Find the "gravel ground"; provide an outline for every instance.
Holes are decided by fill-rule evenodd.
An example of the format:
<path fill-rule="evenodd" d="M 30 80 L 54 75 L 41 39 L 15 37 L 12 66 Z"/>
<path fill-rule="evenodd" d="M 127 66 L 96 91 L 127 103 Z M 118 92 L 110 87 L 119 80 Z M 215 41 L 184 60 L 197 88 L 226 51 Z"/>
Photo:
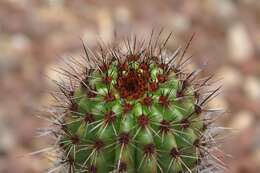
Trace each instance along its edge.
<path fill-rule="evenodd" d="M 173 50 L 180 45 L 184 45 L 192 34 L 197 33 L 189 52 L 195 54 L 193 66 L 208 66 L 204 73 L 216 73 L 217 78 L 222 79 L 224 91 L 218 98 L 211 102 L 209 106 L 223 107 L 228 111 L 218 122 L 224 126 L 232 128 L 236 130 L 223 141 L 223 149 L 228 153 L 232 154 L 233 158 L 227 160 L 228 168 L 225 173 L 260 173 L 260 151 L 260 21 L 260 0 L 167 0 L 162 1 L 150 0 L 128 0 L 123 2 L 119 0 L 108 0 L 104 1 L 86 0 L 0 0 L 0 7 L 0 173 L 38 173 L 43 172 L 50 166 L 50 159 L 36 156 L 22 157 L 24 155 L 40 148 L 48 143 L 47 139 L 36 138 L 36 128 L 46 126 L 47 122 L 40 120 L 34 116 L 41 105 L 48 105 L 51 101 L 48 91 L 55 86 L 45 76 L 56 77 L 55 73 L 50 68 L 60 66 L 60 57 L 73 56 L 78 56 L 83 54 L 81 42 L 81 38 L 86 41 L 89 46 L 95 47 L 96 41 L 100 36 L 105 42 L 112 42 L 114 31 L 126 36 L 130 32 L 145 36 L 154 28 L 164 27 L 166 30 L 173 31 L 175 37 L 169 43 L 169 49 Z"/>

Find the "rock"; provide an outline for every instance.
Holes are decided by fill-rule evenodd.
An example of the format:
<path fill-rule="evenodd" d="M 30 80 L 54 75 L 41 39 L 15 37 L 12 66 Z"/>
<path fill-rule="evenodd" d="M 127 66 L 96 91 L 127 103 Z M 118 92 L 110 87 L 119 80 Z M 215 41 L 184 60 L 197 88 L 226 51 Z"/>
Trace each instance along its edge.
<path fill-rule="evenodd" d="M 125 6 L 120 6 L 116 8 L 115 15 L 117 21 L 122 24 L 128 24 L 131 19 L 131 13 L 129 9 L 130 8 L 128 8 Z"/>
<path fill-rule="evenodd" d="M 225 66 L 223 67 L 219 70 L 217 75 L 215 76 L 219 76 L 221 78 L 221 82 L 224 84 L 224 88 L 227 89 L 232 89 L 232 87 L 236 87 L 241 85 L 243 80 L 243 77 L 239 70 L 236 69 L 232 67 L 228 66 Z"/>
<path fill-rule="evenodd" d="M 82 39 L 87 46 L 92 47 L 96 45 L 97 43 L 97 38 L 96 36 L 97 34 L 94 30 L 90 29 L 85 29 L 84 31 L 83 29 L 82 35 Z"/>
<path fill-rule="evenodd" d="M 22 60 L 25 57 L 21 58 L 15 54 L 18 52 L 17 51 L 17 50 L 14 44 L 13 46 L 13 42 L 10 38 L 10 37 L 0 35 L 0 77 L 7 75 L 10 75 L 12 72 L 17 71 L 19 70 L 21 66 Z"/>
<path fill-rule="evenodd" d="M 243 131 L 244 130 L 250 127 L 254 122 L 254 117 L 253 113 L 249 112 L 251 111 L 245 110 L 243 110 L 236 114 L 236 115 L 233 120 L 230 124 L 229 127 L 234 129 L 235 130 Z"/>
<path fill-rule="evenodd" d="M 247 61 L 252 57 L 253 53 L 253 47 L 250 37 L 249 39 L 248 31 L 247 31 L 245 26 L 241 23 L 237 23 L 233 25 L 232 24 L 228 31 L 227 35 L 227 39 L 230 57 L 232 61 L 233 61 L 236 63 L 242 63 Z"/>
<path fill-rule="evenodd" d="M 256 147 L 253 153 L 253 159 L 255 163 L 260 163 L 260 148 L 259 143 L 257 147 L 256 145 L 257 149 Z M 260 169 L 260 165 L 259 164 L 258 169 Z"/>
<path fill-rule="evenodd" d="M 187 31 L 190 27 L 191 24 L 189 19 L 186 17 L 185 16 L 176 14 L 175 17 L 175 22 L 174 20 L 175 25 L 174 26 L 177 30 L 177 31 L 181 32 L 182 31 Z"/>
<path fill-rule="evenodd" d="M 228 108 L 228 104 L 224 97 L 223 93 L 221 94 L 209 102 L 209 107 L 212 108 L 219 108 L 224 109 L 224 110 Z"/>
<path fill-rule="evenodd" d="M 205 9 L 220 17 L 224 20 L 229 20 L 233 17 L 235 16 L 236 8 L 233 1 L 221 0 L 215 1 L 217 0 L 209 0 L 204 2 L 204 6 L 207 8 Z"/>
<path fill-rule="evenodd" d="M 47 66 L 46 66 L 44 74 L 47 76 L 47 84 L 52 88 L 56 88 L 57 86 L 53 81 L 61 82 L 62 74 L 57 71 L 61 68 L 64 68 L 65 65 L 63 64 L 62 60 L 60 60 L 55 63 L 51 64 Z"/>
<path fill-rule="evenodd" d="M 175 13 L 173 14 L 169 14 L 169 17 L 167 17 L 167 24 L 168 22 L 170 26 L 175 32 L 180 33 L 178 32 L 183 32 L 188 31 L 188 28 L 189 30 L 191 26 L 191 22 L 189 18 L 181 14 Z"/>
<path fill-rule="evenodd" d="M 252 151 L 252 156 L 253 164 L 256 165 L 258 171 L 256 172 L 259 172 L 260 170 L 260 164 L 259 166 L 260 160 L 260 137 L 259 139 L 260 131 L 260 125 L 259 121 L 256 125 L 255 132 L 255 136 L 256 136 L 253 143 L 251 147 Z"/>
<path fill-rule="evenodd" d="M 3 113 L 5 112 L 0 112 L 0 138 L 1 136 L 0 145 L 0 159 L 2 154 L 3 155 L 8 154 L 5 152 L 8 152 L 13 148 L 15 144 L 14 133 L 12 133 L 11 127 L 7 125 L 7 123 L 4 118 L 5 118 Z"/>
<path fill-rule="evenodd" d="M 56 8 L 63 8 L 65 4 L 65 0 L 47 0 L 49 6 Z"/>
<path fill-rule="evenodd" d="M 244 82 L 244 90 L 246 94 L 249 98 L 253 100 L 257 100 L 260 99 L 260 79 L 256 77 L 252 76 L 250 76 L 246 78 Z"/>
<path fill-rule="evenodd" d="M 224 19 L 230 19 L 234 16 L 235 16 L 236 9 L 233 1 L 221 0 L 217 1 L 214 1 L 217 3 L 215 3 L 217 7 L 217 10 L 216 11 L 220 17 L 221 16 Z"/>
<path fill-rule="evenodd" d="M 111 14 L 108 9 L 99 9 L 101 10 L 97 11 L 97 21 L 99 30 L 100 38 L 106 43 L 112 41 L 114 30 L 114 26 Z"/>
<path fill-rule="evenodd" d="M 251 4 L 255 5 L 257 5 L 255 4 L 259 1 L 253 0 L 240 0 L 242 4 L 243 3 L 247 5 L 253 5 Z"/>
<path fill-rule="evenodd" d="M 256 35 L 256 40 L 255 38 L 256 42 L 257 51 L 260 52 L 260 31 L 258 31 Z M 260 9 L 260 8 L 259 7 L 259 9 Z"/>
<path fill-rule="evenodd" d="M 12 36 L 11 41 L 12 47 L 17 51 L 22 51 L 27 50 L 31 48 L 31 44 L 30 39 L 26 36 L 22 34 L 16 34 Z"/>

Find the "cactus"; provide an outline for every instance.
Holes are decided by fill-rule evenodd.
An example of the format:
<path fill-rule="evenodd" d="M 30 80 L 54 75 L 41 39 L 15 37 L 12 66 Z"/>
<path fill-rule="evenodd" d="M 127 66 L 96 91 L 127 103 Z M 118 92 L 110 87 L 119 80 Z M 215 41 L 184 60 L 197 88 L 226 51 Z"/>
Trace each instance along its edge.
<path fill-rule="evenodd" d="M 125 49 L 119 46 L 100 46 L 100 51 L 92 51 L 83 43 L 85 54 L 83 63 L 75 58 L 68 64 L 69 69 L 59 69 L 67 82 L 57 83 L 63 96 L 54 96 L 59 104 L 56 109 L 51 131 L 56 140 L 54 147 L 57 154 L 58 165 L 53 171 L 58 169 L 62 172 L 75 173 L 168 173 L 200 172 L 212 166 L 209 158 L 215 158 L 210 149 L 214 142 L 210 135 L 212 119 L 207 117 L 208 113 L 213 111 L 205 109 L 206 103 L 219 92 L 220 86 L 213 90 L 207 90 L 211 85 L 212 76 L 198 79 L 199 69 L 189 72 L 184 67 L 191 58 L 185 58 L 185 53 L 190 45 L 191 39 L 184 49 L 179 48 L 171 55 L 166 49 L 166 44 L 171 34 L 164 40 L 159 39 L 162 32 L 159 32 L 157 37 L 153 32 L 147 42 L 138 42 L 136 37 L 126 40 Z"/>

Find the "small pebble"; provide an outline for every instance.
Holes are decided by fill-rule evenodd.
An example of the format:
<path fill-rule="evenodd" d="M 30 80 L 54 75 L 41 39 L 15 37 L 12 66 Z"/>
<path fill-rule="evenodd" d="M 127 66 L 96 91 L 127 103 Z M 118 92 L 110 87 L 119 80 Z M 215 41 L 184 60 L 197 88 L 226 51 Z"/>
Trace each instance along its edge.
<path fill-rule="evenodd" d="M 0 112 L 0 140 L 1 138 L 0 143 L 0 153 L 6 154 L 6 152 L 8 152 L 14 147 L 15 143 L 15 139 L 14 139 L 15 137 L 13 131 L 10 129 L 11 127 L 7 125 L 6 119 L 3 118 L 5 118 L 4 115 L 6 115 L 2 112 Z M 1 158 L 1 154 L 0 155 L 0 159 Z"/>
<path fill-rule="evenodd" d="M 226 89 L 231 89 L 229 88 L 240 86 L 242 84 L 243 78 L 243 77 L 239 70 L 236 69 L 232 67 L 228 66 L 223 66 L 218 72 L 217 77 L 218 75 L 221 79 L 221 81 L 224 85 L 225 90 Z"/>
<path fill-rule="evenodd" d="M 236 9 L 233 1 L 221 0 L 208 0 L 204 2 L 206 9 L 207 10 L 222 18 L 224 20 L 228 20 L 232 19 L 233 16 L 235 16 Z"/>
<path fill-rule="evenodd" d="M 252 57 L 253 53 L 253 46 L 247 30 L 245 26 L 241 23 L 238 23 L 231 26 L 228 31 L 227 39 L 230 57 L 230 59 L 236 63 L 242 63 L 247 61 Z"/>
<path fill-rule="evenodd" d="M 229 107 L 227 102 L 224 97 L 223 93 L 219 95 L 209 102 L 209 107 L 212 108 L 220 108 L 225 110 L 226 109 Z"/>
<path fill-rule="evenodd" d="M 106 43 L 112 41 L 114 30 L 114 26 L 111 14 L 108 9 L 99 9 L 101 10 L 97 11 L 97 20 L 98 26 L 100 37 Z"/>
<path fill-rule="evenodd" d="M 260 99 L 260 79 L 256 77 L 252 76 L 250 76 L 246 78 L 243 83 L 244 83 L 244 90 L 246 94 L 249 98 L 253 100 L 257 100 Z"/>
<path fill-rule="evenodd" d="M 230 123 L 229 127 L 234 129 L 235 130 L 243 131 L 244 130 L 250 127 L 254 122 L 254 116 L 250 111 L 246 110 L 241 110 L 243 111 L 238 112 L 231 123 Z"/>
<path fill-rule="evenodd" d="M 128 24 L 131 19 L 131 11 L 129 10 L 130 9 L 124 6 L 120 6 L 116 8 L 115 15 L 117 21 L 124 24 Z"/>
<path fill-rule="evenodd" d="M 191 24 L 189 18 L 186 17 L 186 16 L 179 14 L 168 14 L 171 15 L 167 18 L 171 28 L 176 32 L 181 32 L 188 31 L 188 28 L 189 30 Z"/>

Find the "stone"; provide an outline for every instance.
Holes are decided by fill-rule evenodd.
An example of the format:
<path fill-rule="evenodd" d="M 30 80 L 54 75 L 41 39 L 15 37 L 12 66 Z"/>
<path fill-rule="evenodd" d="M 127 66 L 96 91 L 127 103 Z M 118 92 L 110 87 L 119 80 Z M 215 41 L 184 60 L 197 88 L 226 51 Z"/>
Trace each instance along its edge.
<path fill-rule="evenodd" d="M 167 24 L 168 22 L 170 26 L 175 32 L 180 33 L 178 32 L 183 32 L 188 31 L 189 27 L 190 29 L 191 23 L 191 22 L 189 18 L 181 14 L 177 13 L 172 14 L 170 13 L 168 18 L 166 19 L 168 19 Z"/>
<path fill-rule="evenodd" d="M 204 2 L 204 5 L 206 9 L 207 10 L 220 17 L 224 20 L 230 20 L 233 16 L 234 18 L 235 14 L 236 10 L 235 5 L 233 1 L 221 0 L 215 1 L 217 0 L 209 0 Z"/>
<path fill-rule="evenodd" d="M 243 110 L 239 112 L 238 112 L 231 123 L 230 123 L 228 127 L 233 128 L 235 130 L 243 131 L 244 130 L 250 127 L 254 122 L 254 117 L 253 113 L 247 110 Z"/>
<path fill-rule="evenodd" d="M 243 77 L 240 71 L 232 67 L 228 66 L 224 66 L 218 71 L 216 76 L 219 76 L 221 78 L 221 82 L 223 83 L 225 89 L 232 89 L 232 87 L 236 87 L 241 85 L 243 80 Z"/>
<path fill-rule="evenodd" d="M 30 39 L 26 36 L 22 34 L 16 34 L 12 36 L 11 41 L 12 47 L 17 51 L 22 51 L 30 49 L 31 45 Z"/>
<path fill-rule="evenodd" d="M 4 116 L 4 112 L 1 111 L 0 114 L 0 139 L 1 137 L 0 144 L 0 157 L 1 159 L 1 155 L 6 154 L 8 154 L 5 152 L 8 152 L 14 147 L 15 143 L 15 137 L 13 131 L 10 129 L 11 127 L 7 125 L 7 122 Z"/>
<path fill-rule="evenodd" d="M 219 108 L 224 109 L 224 110 L 228 108 L 228 104 L 224 97 L 224 94 L 222 93 L 215 98 L 209 102 L 209 107 L 212 108 Z"/>
<path fill-rule="evenodd" d="M 249 98 L 253 100 L 257 100 L 260 99 L 260 79 L 256 77 L 252 76 L 250 76 L 246 78 L 244 82 L 244 90 L 246 94 Z"/>
<path fill-rule="evenodd" d="M 114 26 L 111 14 L 108 9 L 102 9 L 102 8 L 98 11 L 97 12 L 97 21 L 99 30 L 100 38 L 106 43 L 108 43 L 112 41 L 114 30 Z"/>
<path fill-rule="evenodd" d="M 230 25 L 232 26 L 228 29 L 227 36 L 227 40 L 230 57 L 231 60 L 236 63 L 242 63 L 247 61 L 252 57 L 253 53 L 253 46 L 247 30 L 244 24 L 240 23 L 235 23 L 234 25 Z"/>
<path fill-rule="evenodd" d="M 116 8 L 115 15 L 117 21 L 123 24 L 125 24 L 129 23 L 129 22 L 131 19 L 131 11 L 125 6 L 120 6 Z"/>

